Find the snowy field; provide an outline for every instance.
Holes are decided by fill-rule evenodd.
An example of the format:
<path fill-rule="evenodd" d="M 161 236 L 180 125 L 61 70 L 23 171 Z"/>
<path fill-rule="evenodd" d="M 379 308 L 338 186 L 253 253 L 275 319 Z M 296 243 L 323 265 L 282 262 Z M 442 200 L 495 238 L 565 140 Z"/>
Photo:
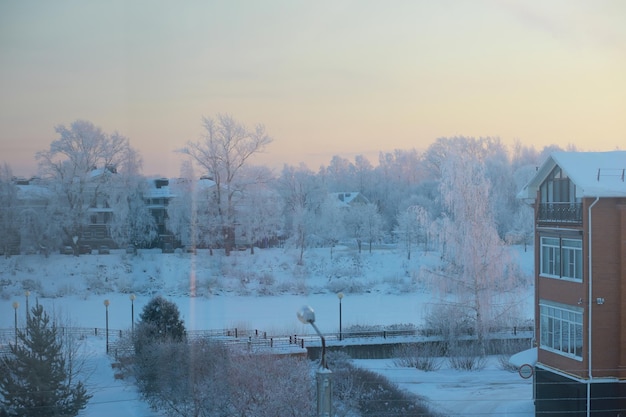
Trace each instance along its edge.
<path fill-rule="evenodd" d="M 402 251 L 388 249 L 358 254 L 355 250 L 346 247 L 335 249 L 331 260 L 329 249 L 310 250 L 305 253 L 304 265 L 298 267 L 296 253 L 281 249 L 257 250 L 254 256 L 246 252 L 235 252 L 232 257 L 209 256 L 208 252 L 163 254 L 148 250 L 134 256 L 115 250 L 109 255 L 85 255 L 78 257 L 54 254 L 47 259 L 39 255 L 22 255 L 0 260 L 0 329 L 12 329 L 14 324 L 13 302 L 18 301 L 18 327 L 25 323 L 25 288 L 30 289 L 29 304 L 38 301 L 61 321 L 77 327 L 105 328 L 105 299 L 109 300 L 109 328 L 125 330 L 131 327 L 131 294 L 135 294 L 134 306 L 135 320 L 153 295 L 160 294 L 177 304 L 187 328 L 193 330 L 233 328 L 266 331 L 268 335 L 307 334 L 313 332 L 297 320 L 296 312 L 305 303 L 315 308 L 317 325 L 324 333 L 337 333 L 339 328 L 337 292 L 343 292 L 342 321 L 344 331 L 352 325 L 378 325 L 413 324 L 419 326 L 436 298 L 431 289 L 433 283 L 423 282 L 420 270 L 434 265 L 438 258 L 435 254 L 415 252 L 409 262 Z M 389 360 L 357 360 L 356 364 L 383 374 L 402 387 L 427 399 L 435 409 L 453 416 L 533 416 L 532 383 L 513 372 L 500 369 L 497 358 L 492 357 L 484 370 L 469 372 L 454 371 L 445 364 L 437 372 L 423 372 L 410 368 L 398 368 Z M 127 416 L 155 416 L 148 406 L 140 401 L 135 388 L 126 381 L 114 379 L 103 337 L 88 337 L 84 347 L 90 370 L 89 384 L 96 393 L 82 416 L 108 416 L 114 412 Z M 520 291 L 519 308 L 529 320 L 533 314 L 533 287 L 528 286 Z M 532 247 L 526 252 L 517 247 L 512 249 L 522 269 L 530 276 L 532 272 Z"/>

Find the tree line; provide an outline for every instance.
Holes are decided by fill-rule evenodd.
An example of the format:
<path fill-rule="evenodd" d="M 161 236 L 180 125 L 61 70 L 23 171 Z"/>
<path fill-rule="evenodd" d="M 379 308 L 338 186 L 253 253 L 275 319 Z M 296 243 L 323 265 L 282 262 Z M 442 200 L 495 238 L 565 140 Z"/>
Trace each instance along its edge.
<path fill-rule="evenodd" d="M 119 248 L 130 244 L 146 248 L 158 244 L 159 235 L 170 234 L 177 244 L 211 248 L 224 248 L 227 254 L 240 242 L 250 246 L 279 241 L 301 250 L 300 262 L 307 246 L 332 246 L 340 242 L 352 242 L 361 250 L 363 244 L 370 249 L 374 243 L 396 243 L 405 249 L 408 257 L 420 247 L 424 250 L 441 249 L 448 243 L 442 235 L 456 200 L 467 202 L 466 210 L 479 211 L 489 216 L 480 220 L 492 223 L 499 239 L 521 243 L 529 240 L 532 229 L 532 211 L 514 197 L 555 145 L 539 150 L 518 143 L 510 150 L 497 138 L 477 138 L 465 137 L 439 138 L 424 151 L 414 149 L 380 152 L 377 166 L 359 154 L 352 161 L 335 155 L 328 164 L 314 171 L 303 165 L 285 165 L 279 173 L 250 163 L 252 156 L 266 149 L 273 141 L 260 124 L 251 130 L 228 114 L 203 119 L 204 137 L 177 151 L 189 157 L 182 165 L 180 177 L 169 183 L 171 195 L 165 210 L 156 212 L 148 199 L 148 183 L 141 173 L 142 159 L 127 138 L 116 132 L 109 134 L 87 121 L 78 120 L 67 126 L 55 127 L 57 137 L 48 148 L 37 153 L 41 190 L 26 206 L 19 199 L 18 187 L 7 162 L 0 171 L 0 234 L 4 246 L 18 241 L 21 247 L 56 248 L 63 244 L 74 246 L 77 255 L 80 237 L 91 226 L 98 223 Z M 358 193 L 367 199 L 360 204 L 341 204 L 336 193 Z"/>

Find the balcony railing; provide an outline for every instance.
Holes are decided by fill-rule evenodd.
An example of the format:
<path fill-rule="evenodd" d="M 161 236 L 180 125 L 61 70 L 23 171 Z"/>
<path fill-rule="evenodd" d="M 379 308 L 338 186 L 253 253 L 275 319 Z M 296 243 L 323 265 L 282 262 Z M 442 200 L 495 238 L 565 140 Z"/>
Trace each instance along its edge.
<path fill-rule="evenodd" d="M 570 202 L 552 202 L 550 203 L 540 203 L 538 208 L 537 219 L 538 222 L 575 223 L 582 223 L 582 203 Z"/>

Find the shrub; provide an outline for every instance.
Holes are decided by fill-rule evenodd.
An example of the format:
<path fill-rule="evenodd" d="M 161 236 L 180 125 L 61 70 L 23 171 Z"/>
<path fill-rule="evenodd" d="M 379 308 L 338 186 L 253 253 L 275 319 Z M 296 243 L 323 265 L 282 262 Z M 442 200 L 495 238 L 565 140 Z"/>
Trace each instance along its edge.
<path fill-rule="evenodd" d="M 329 354 L 327 360 L 333 373 L 333 389 L 334 411 L 336 416 L 351 416 L 356 415 L 367 417 L 395 416 L 400 415 L 408 417 L 421 417 L 438 416 L 439 414 L 431 411 L 428 406 L 421 401 L 420 397 L 402 390 L 382 375 L 353 366 L 344 355 Z"/>
<path fill-rule="evenodd" d="M 439 357 L 442 355 L 442 349 L 440 344 L 436 343 L 424 343 L 420 344 L 402 344 L 395 348 L 393 354 L 394 358 L 394 364 L 399 367 L 413 367 L 420 370 L 428 372 L 440 369 L 441 365 L 441 361 Z"/>
<path fill-rule="evenodd" d="M 454 369 L 468 371 L 485 369 L 486 361 L 486 357 L 480 353 L 479 349 L 476 345 L 460 346 L 456 344 L 449 348 L 448 353 L 450 366 Z"/>
<path fill-rule="evenodd" d="M 498 358 L 499 368 L 506 371 L 513 372 L 517 372 L 518 368 L 509 362 L 509 360 L 511 356 L 509 355 L 499 355 Z"/>

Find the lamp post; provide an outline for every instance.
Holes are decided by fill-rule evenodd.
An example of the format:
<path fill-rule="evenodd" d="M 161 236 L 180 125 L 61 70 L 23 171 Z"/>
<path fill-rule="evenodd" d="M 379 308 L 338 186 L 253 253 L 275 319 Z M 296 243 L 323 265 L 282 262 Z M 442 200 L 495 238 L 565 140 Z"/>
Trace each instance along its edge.
<path fill-rule="evenodd" d="M 134 335 L 134 301 L 136 298 L 135 294 L 130 294 L 129 299 L 130 297 L 131 303 L 131 334 Z"/>
<path fill-rule="evenodd" d="M 110 302 L 107 298 L 106 300 L 105 298 L 104 303 L 106 314 L 105 316 L 106 320 L 105 334 L 106 334 L 106 352 L 108 355 L 109 351 L 109 340 L 108 321 L 109 323 L 108 316 L 108 309 Z"/>
<path fill-rule="evenodd" d="M 300 321 L 305 324 L 310 324 L 314 329 L 321 339 L 322 349 L 320 365 L 316 372 L 317 394 L 317 417 L 332 417 L 332 386 L 331 381 L 332 373 L 327 366 L 325 354 L 326 346 L 324 337 L 315 324 L 315 314 L 313 309 L 309 306 L 304 306 L 297 312 L 297 316 Z"/>
<path fill-rule="evenodd" d="M 25 297 L 26 305 L 25 303 L 26 311 L 26 334 L 28 335 L 29 330 L 28 326 L 29 310 L 29 301 L 30 291 L 26 290 L 25 293 Z"/>
<path fill-rule="evenodd" d="M 342 338 L 342 299 L 344 296 L 345 295 L 341 292 L 340 291 L 337 295 L 337 296 L 339 300 L 339 339 L 341 342 Z"/>
<path fill-rule="evenodd" d="M 17 310 L 19 306 L 19 303 L 16 301 L 15 300 L 12 304 L 12 305 L 14 309 L 14 317 L 15 337 L 15 345 L 17 346 L 18 335 L 17 324 Z"/>
<path fill-rule="evenodd" d="M 26 309 L 26 316 L 28 320 L 29 312 L 29 301 L 30 291 L 26 290 L 28 291 L 25 291 L 25 297 L 26 305 L 25 303 Z"/>

